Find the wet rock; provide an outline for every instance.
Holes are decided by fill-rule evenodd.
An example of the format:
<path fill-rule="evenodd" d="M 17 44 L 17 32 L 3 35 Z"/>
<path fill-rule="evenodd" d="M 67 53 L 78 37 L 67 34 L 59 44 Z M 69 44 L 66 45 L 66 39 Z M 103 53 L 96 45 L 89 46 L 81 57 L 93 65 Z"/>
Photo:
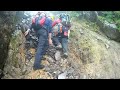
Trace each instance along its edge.
<path fill-rule="evenodd" d="M 8 75 L 6 75 L 1 79 L 14 79 L 12 76 L 7 74 Z"/>
<path fill-rule="evenodd" d="M 69 75 L 69 79 L 73 79 L 75 78 L 71 75 L 70 77 Z"/>
<path fill-rule="evenodd" d="M 74 71 L 75 70 L 71 68 L 66 72 L 69 73 L 73 73 Z"/>
<path fill-rule="evenodd" d="M 95 78 L 101 79 L 100 78 L 100 74 L 98 73 L 96 73 Z"/>
<path fill-rule="evenodd" d="M 35 49 L 34 48 L 30 48 L 30 53 L 33 55 L 35 55 Z"/>
<path fill-rule="evenodd" d="M 87 79 L 87 76 L 85 75 L 81 75 L 80 78 L 83 79 Z"/>
<path fill-rule="evenodd" d="M 54 63 L 56 61 L 52 58 L 50 57 L 47 59 L 49 63 Z"/>
<path fill-rule="evenodd" d="M 7 74 L 9 75 L 14 79 L 15 79 L 19 76 L 15 73 L 14 72 Z"/>
<path fill-rule="evenodd" d="M 50 69 L 47 65 L 45 68 L 45 71 L 50 71 Z"/>
<path fill-rule="evenodd" d="M 79 76 L 75 76 L 75 79 L 79 79 Z"/>
<path fill-rule="evenodd" d="M 60 51 L 56 51 L 55 55 L 55 59 L 58 60 L 62 59 L 61 58 L 61 54 Z"/>
<path fill-rule="evenodd" d="M 30 61 L 31 60 L 33 56 L 30 52 L 29 50 L 26 55 L 26 59 Z"/>
<path fill-rule="evenodd" d="M 2 70 L 0 68 L 0 77 L 1 79 L 4 75 Z"/>
<path fill-rule="evenodd" d="M 66 67 L 63 67 L 61 70 L 63 73 L 66 69 Z"/>
<path fill-rule="evenodd" d="M 22 75 L 24 75 L 30 73 L 30 72 L 32 69 L 32 67 L 27 67 L 25 64 L 22 69 Z"/>
<path fill-rule="evenodd" d="M 0 74 L 1 76 L 2 71 L 0 68 Z"/>
<path fill-rule="evenodd" d="M 61 59 L 60 63 L 62 64 L 66 64 L 67 60 L 68 59 Z"/>
<path fill-rule="evenodd" d="M 55 75 L 58 75 L 62 72 L 59 70 L 57 70 L 53 72 Z"/>
<path fill-rule="evenodd" d="M 50 64 L 47 60 L 43 60 L 42 63 L 42 65 L 47 66 L 51 65 Z"/>
<path fill-rule="evenodd" d="M 12 71 L 12 67 L 9 65 L 7 65 L 4 69 L 4 74 L 8 74 L 6 73 L 10 74 Z"/>
<path fill-rule="evenodd" d="M 65 73 L 60 73 L 62 74 L 58 75 L 58 79 L 66 79 L 67 72 L 63 72 Z"/>

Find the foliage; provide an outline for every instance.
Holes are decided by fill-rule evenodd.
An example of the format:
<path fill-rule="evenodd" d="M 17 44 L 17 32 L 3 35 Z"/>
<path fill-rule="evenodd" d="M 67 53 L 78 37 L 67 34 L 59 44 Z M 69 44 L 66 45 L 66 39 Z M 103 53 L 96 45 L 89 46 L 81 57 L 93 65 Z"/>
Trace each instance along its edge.
<path fill-rule="evenodd" d="M 109 23 L 113 23 L 116 24 L 118 30 L 120 30 L 120 11 L 103 11 L 102 13 L 104 14 L 101 16 L 99 16 L 99 19 L 103 21 L 105 21 L 105 20 L 109 22 Z"/>

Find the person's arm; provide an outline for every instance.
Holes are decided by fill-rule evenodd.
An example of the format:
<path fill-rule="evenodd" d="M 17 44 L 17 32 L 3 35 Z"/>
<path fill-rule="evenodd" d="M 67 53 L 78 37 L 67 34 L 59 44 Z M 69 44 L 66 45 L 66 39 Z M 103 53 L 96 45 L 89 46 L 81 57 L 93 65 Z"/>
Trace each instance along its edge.
<path fill-rule="evenodd" d="M 29 28 L 24 34 L 25 36 L 28 35 L 28 34 L 30 30 Z"/>
<path fill-rule="evenodd" d="M 25 36 L 28 35 L 29 31 L 32 30 L 33 26 L 33 24 L 31 24 L 30 28 L 28 28 L 26 32 L 24 34 Z"/>
<path fill-rule="evenodd" d="M 52 40 L 52 20 L 50 20 L 49 25 L 49 31 L 48 29 L 49 33 L 48 39 L 49 41 L 49 45 L 53 45 Z"/>
<path fill-rule="evenodd" d="M 61 22 L 61 21 L 62 20 L 58 19 L 56 20 L 52 23 L 52 27 L 53 27 L 57 24 Z"/>
<path fill-rule="evenodd" d="M 49 33 L 49 38 L 48 36 L 49 42 L 49 44 L 52 45 L 52 33 Z"/>
<path fill-rule="evenodd" d="M 52 27 L 54 27 L 57 23 L 56 19 L 52 24 Z"/>

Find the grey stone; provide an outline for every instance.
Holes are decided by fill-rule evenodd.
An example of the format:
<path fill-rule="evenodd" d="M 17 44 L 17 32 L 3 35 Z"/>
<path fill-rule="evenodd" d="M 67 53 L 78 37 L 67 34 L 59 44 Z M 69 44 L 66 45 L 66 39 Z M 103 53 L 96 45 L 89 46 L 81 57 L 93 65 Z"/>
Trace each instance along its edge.
<path fill-rule="evenodd" d="M 63 67 L 62 70 L 63 73 L 66 69 L 66 67 Z"/>
<path fill-rule="evenodd" d="M 102 21 L 98 19 L 96 22 L 98 22 L 96 24 L 100 27 L 100 31 L 104 33 L 107 37 L 111 39 L 111 40 L 120 41 L 120 33 L 118 29 L 117 31 L 117 27 L 113 22 L 112 24 L 108 22 L 107 21 L 103 22 Z"/>
<path fill-rule="evenodd" d="M 73 70 L 72 68 L 68 70 L 67 73 L 73 73 L 74 72 L 74 68 Z"/>
<path fill-rule="evenodd" d="M 73 79 L 75 78 L 71 75 L 70 77 L 69 75 L 69 79 Z"/>
<path fill-rule="evenodd" d="M 61 58 L 61 54 L 60 51 L 56 51 L 55 55 L 55 59 L 58 60 L 62 59 Z"/>
<path fill-rule="evenodd" d="M 19 68 L 14 68 L 13 70 L 16 75 L 22 75 L 21 69 Z"/>
<path fill-rule="evenodd" d="M 84 34 L 83 30 L 81 29 L 79 30 L 80 34 Z"/>
<path fill-rule="evenodd" d="M 66 79 L 67 72 L 63 72 L 65 73 L 60 73 L 62 74 L 58 75 L 58 79 Z"/>
<path fill-rule="evenodd" d="M 53 58 L 49 57 L 48 60 L 49 63 L 51 63 L 55 62 Z"/>

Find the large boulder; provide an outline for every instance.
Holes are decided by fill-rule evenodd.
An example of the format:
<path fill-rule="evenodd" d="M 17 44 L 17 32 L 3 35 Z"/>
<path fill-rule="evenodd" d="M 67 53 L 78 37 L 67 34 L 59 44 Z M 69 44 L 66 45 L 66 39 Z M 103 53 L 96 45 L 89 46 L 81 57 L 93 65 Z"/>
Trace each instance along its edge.
<path fill-rule="evenodd" d="M 120 39 L 120 34 L 119 30 L 118 30 L 116 25 L 113 23 L 112 24 L 106 21 L 101 20 L 99 17 L 99 16 L 103 15 L 102 11 L 83 11 L 82 13 L 83 17 L 87 20 L 95 23 L 100 27 L 100 31 L 104 33 L 106 36 L 112 40 L 118 41 L 119 43 Z"/>
<path fill-rule="evenodd" d="M 100 31 L 102 31 L 106 36 L 112 40 L 118 41 L 119 43 L 120 39 L 120 34 L 119 30 L 118 30 L 116 25 L 114 24 L 112 24 L 106 21 L 102 22 L 102 21 L 98 19 L 97 21 L 97 25 L 100 27 Z"/>

